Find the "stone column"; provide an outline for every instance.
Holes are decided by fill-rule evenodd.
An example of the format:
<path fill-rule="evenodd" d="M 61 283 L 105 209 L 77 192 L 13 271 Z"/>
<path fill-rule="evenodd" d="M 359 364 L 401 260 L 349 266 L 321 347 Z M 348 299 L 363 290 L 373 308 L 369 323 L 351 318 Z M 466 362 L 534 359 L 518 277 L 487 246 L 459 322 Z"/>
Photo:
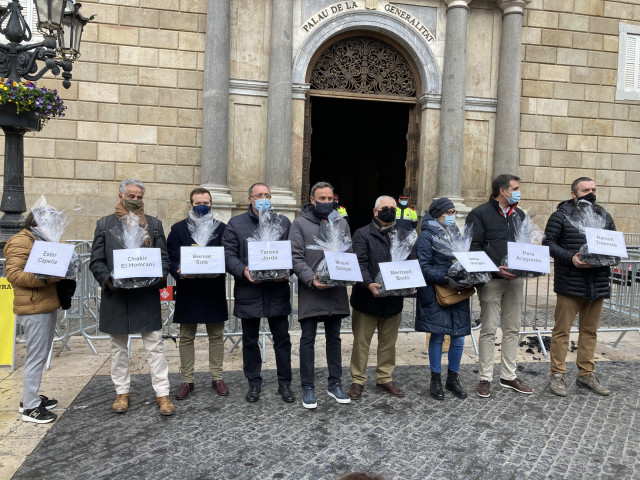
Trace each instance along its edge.
<path fill-rule="evenodd" d="M 201 166 L 201 185 L 211 191 L 214 210 L 222 213 L 226 222 L 231 215 L 231 209 L 236 205 L 232 200 L 227 184 L 228 142 L 230 55 L 230 0 L 209 0 L 207 13 L 203 99 L 202 155 Z"/>
<path fill-rule="evenodd" d="M 446 18 L 447 16 L 442 86 L 441 115 L 437 177 L 437 193 L 436 198 L 447 197 L 451 199 L 459 211 L 469 210 L 464 206 L 461 194 L 462 184 L 465 109 L 467 22 L 468 4 L 471 0 L 444 0 L 447 5 Z"/>
<path fill-rule="evenodd" d="M 294 215 L 297 203 L 291 190 L 290 183 L 292 112 L 292 62 L 293 48 L 292 43 L 293 31 L 293 0 L 272 0 L 272 14 L 270 55 L 268 87 L 267 134 L 266 169 L 265 180 L 270 187 L 272 195 L 272 203 L 275 209 L 285 214 Z"/>
<path fill-rule="evenodd" d="M 531 0 L 498 0 L 497 4 L 503 11 L 502 35 L 500 52 L 498 86 L 498 92 L 494 157 L 493 166 L 494 176 L 504 173 L 517 175 L 519 160 L 520 107 L 521 97 L 521 59 L 523 10 Z"/>

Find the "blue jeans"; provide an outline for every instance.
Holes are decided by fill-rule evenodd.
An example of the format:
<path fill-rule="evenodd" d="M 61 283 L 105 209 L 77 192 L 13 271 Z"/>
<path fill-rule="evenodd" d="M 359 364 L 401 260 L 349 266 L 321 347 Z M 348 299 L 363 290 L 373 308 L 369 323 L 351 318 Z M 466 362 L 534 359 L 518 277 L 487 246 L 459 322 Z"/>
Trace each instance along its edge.
<path fill-rule="evenodd" d="M 443 334 L 431 334 L 429 344 L 429 356 L 430 368 L 432 373 L 441 373 L 441 368 L 442 346 L 445 335 Z M 451 336 L 451 341 L 448 353 L 448 369 L 457 373 L 459 370 L 464 344 L 464 336 Z"/>

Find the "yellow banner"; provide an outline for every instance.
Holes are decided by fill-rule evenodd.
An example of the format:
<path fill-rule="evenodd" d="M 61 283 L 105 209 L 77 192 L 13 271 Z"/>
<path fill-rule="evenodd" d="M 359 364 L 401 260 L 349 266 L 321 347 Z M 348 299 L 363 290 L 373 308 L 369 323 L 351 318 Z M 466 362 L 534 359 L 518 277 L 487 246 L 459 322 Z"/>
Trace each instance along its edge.
<path fill-rule="evenodd" d="M 13 288 L 6 278 L 0 277 L 0 365 L 8 365 L 13 367 L 14 357 L 15 335 L 15 317 L 13 311 L 13 301 L 14 297 Z"/>

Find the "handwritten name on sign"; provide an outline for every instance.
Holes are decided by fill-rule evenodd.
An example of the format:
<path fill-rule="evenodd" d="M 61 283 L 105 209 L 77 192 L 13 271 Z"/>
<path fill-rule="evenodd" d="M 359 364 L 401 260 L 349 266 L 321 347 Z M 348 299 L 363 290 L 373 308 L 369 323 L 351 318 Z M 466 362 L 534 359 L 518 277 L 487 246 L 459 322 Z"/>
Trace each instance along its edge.
<path fill-rule="evenodd" d="M 548 246 L 520 243 L 512 242 L 508 242 L 508 263 L 509 269 L 545 273 L 550 273 L 550 255 Z"/>
<path fill-rule="evenodd" d="M 163 276 L 161 256 L 161 252 L 159 248 L 137 248 L 135 249 L 122 249 L 113 251 L 113 264 L 114 270 L 113 275 L 115 279 L 134 278 L 159 278 Z"/>
<path fill-rule="evenodd" d="M 326 259 L 330 278 L 333 280 L 352 281 L 363 281 L 362 274 L 360 270 L 359 263 L 356 255 L 352 253 L 324 251 L 325 259 Z"/>
<path fill-rule="evenodd" d="M 250 241 L 247 242 L 248 250 L 248 267 L 252 271 L 292 269 L 291 241 L 268 241 L 264 242 Z"/>
<path fill-rule="evenodd" d="M 414 288 L 427 286 L 422 274 L 418 260 L 406 260 L 408 261 L 387 262 L 379 263 L 379 267 L 384 281 L 385 288 L 388 290 L 394 290 L 408 288 Z"/>
<path fill-rule="evenodd" d="M 192 247 L 182 246 L 180 249 L 180 273 L 185 275 L 194 274 L 220 274 L 225 273 L 225 266 L 224 247 Z"/>
<path fill-rule="evenodd" d="M 466 271 L 470 273 L 477 272 L 491 272 L 499 270 L 484 251 L 475 251 L 471 252 L 453 252 L 453 254 L 458 260 Z"/>
<path fill-rule="evenodd" d="M 61 277 L 65 276 L 75 248 L 73 244 L 65 244 L 53 242 L 35 241 L 24 269 L 25 272 Z"/>
<path fill-rule="evenodd" d="M 623 258 L 628 258 L 627 250 L 623 232 L 591 228 L 586 227 L 585 232 L 589 253 L 596 254 L 615 256 Z"/>

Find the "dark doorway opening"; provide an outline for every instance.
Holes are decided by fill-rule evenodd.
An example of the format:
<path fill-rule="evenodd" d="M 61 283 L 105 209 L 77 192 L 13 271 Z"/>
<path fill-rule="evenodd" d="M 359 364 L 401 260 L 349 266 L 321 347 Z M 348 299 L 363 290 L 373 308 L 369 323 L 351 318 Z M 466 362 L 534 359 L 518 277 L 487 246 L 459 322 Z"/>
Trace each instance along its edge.
<path fill-rule="evenodd" d="M 311 101 L 311 159 L 309 175 L 310 186 L 319 181 L 327 181 L 333 185 L 340 198 L 340 204 L 347 209 L 352 232 L 370 222 L 375 199 L 381 195 L 389 195 L 397 199 L 405 187 L 407 150 L 407 136 L 411 104 L 376 101 L 313 97 Z"/>

